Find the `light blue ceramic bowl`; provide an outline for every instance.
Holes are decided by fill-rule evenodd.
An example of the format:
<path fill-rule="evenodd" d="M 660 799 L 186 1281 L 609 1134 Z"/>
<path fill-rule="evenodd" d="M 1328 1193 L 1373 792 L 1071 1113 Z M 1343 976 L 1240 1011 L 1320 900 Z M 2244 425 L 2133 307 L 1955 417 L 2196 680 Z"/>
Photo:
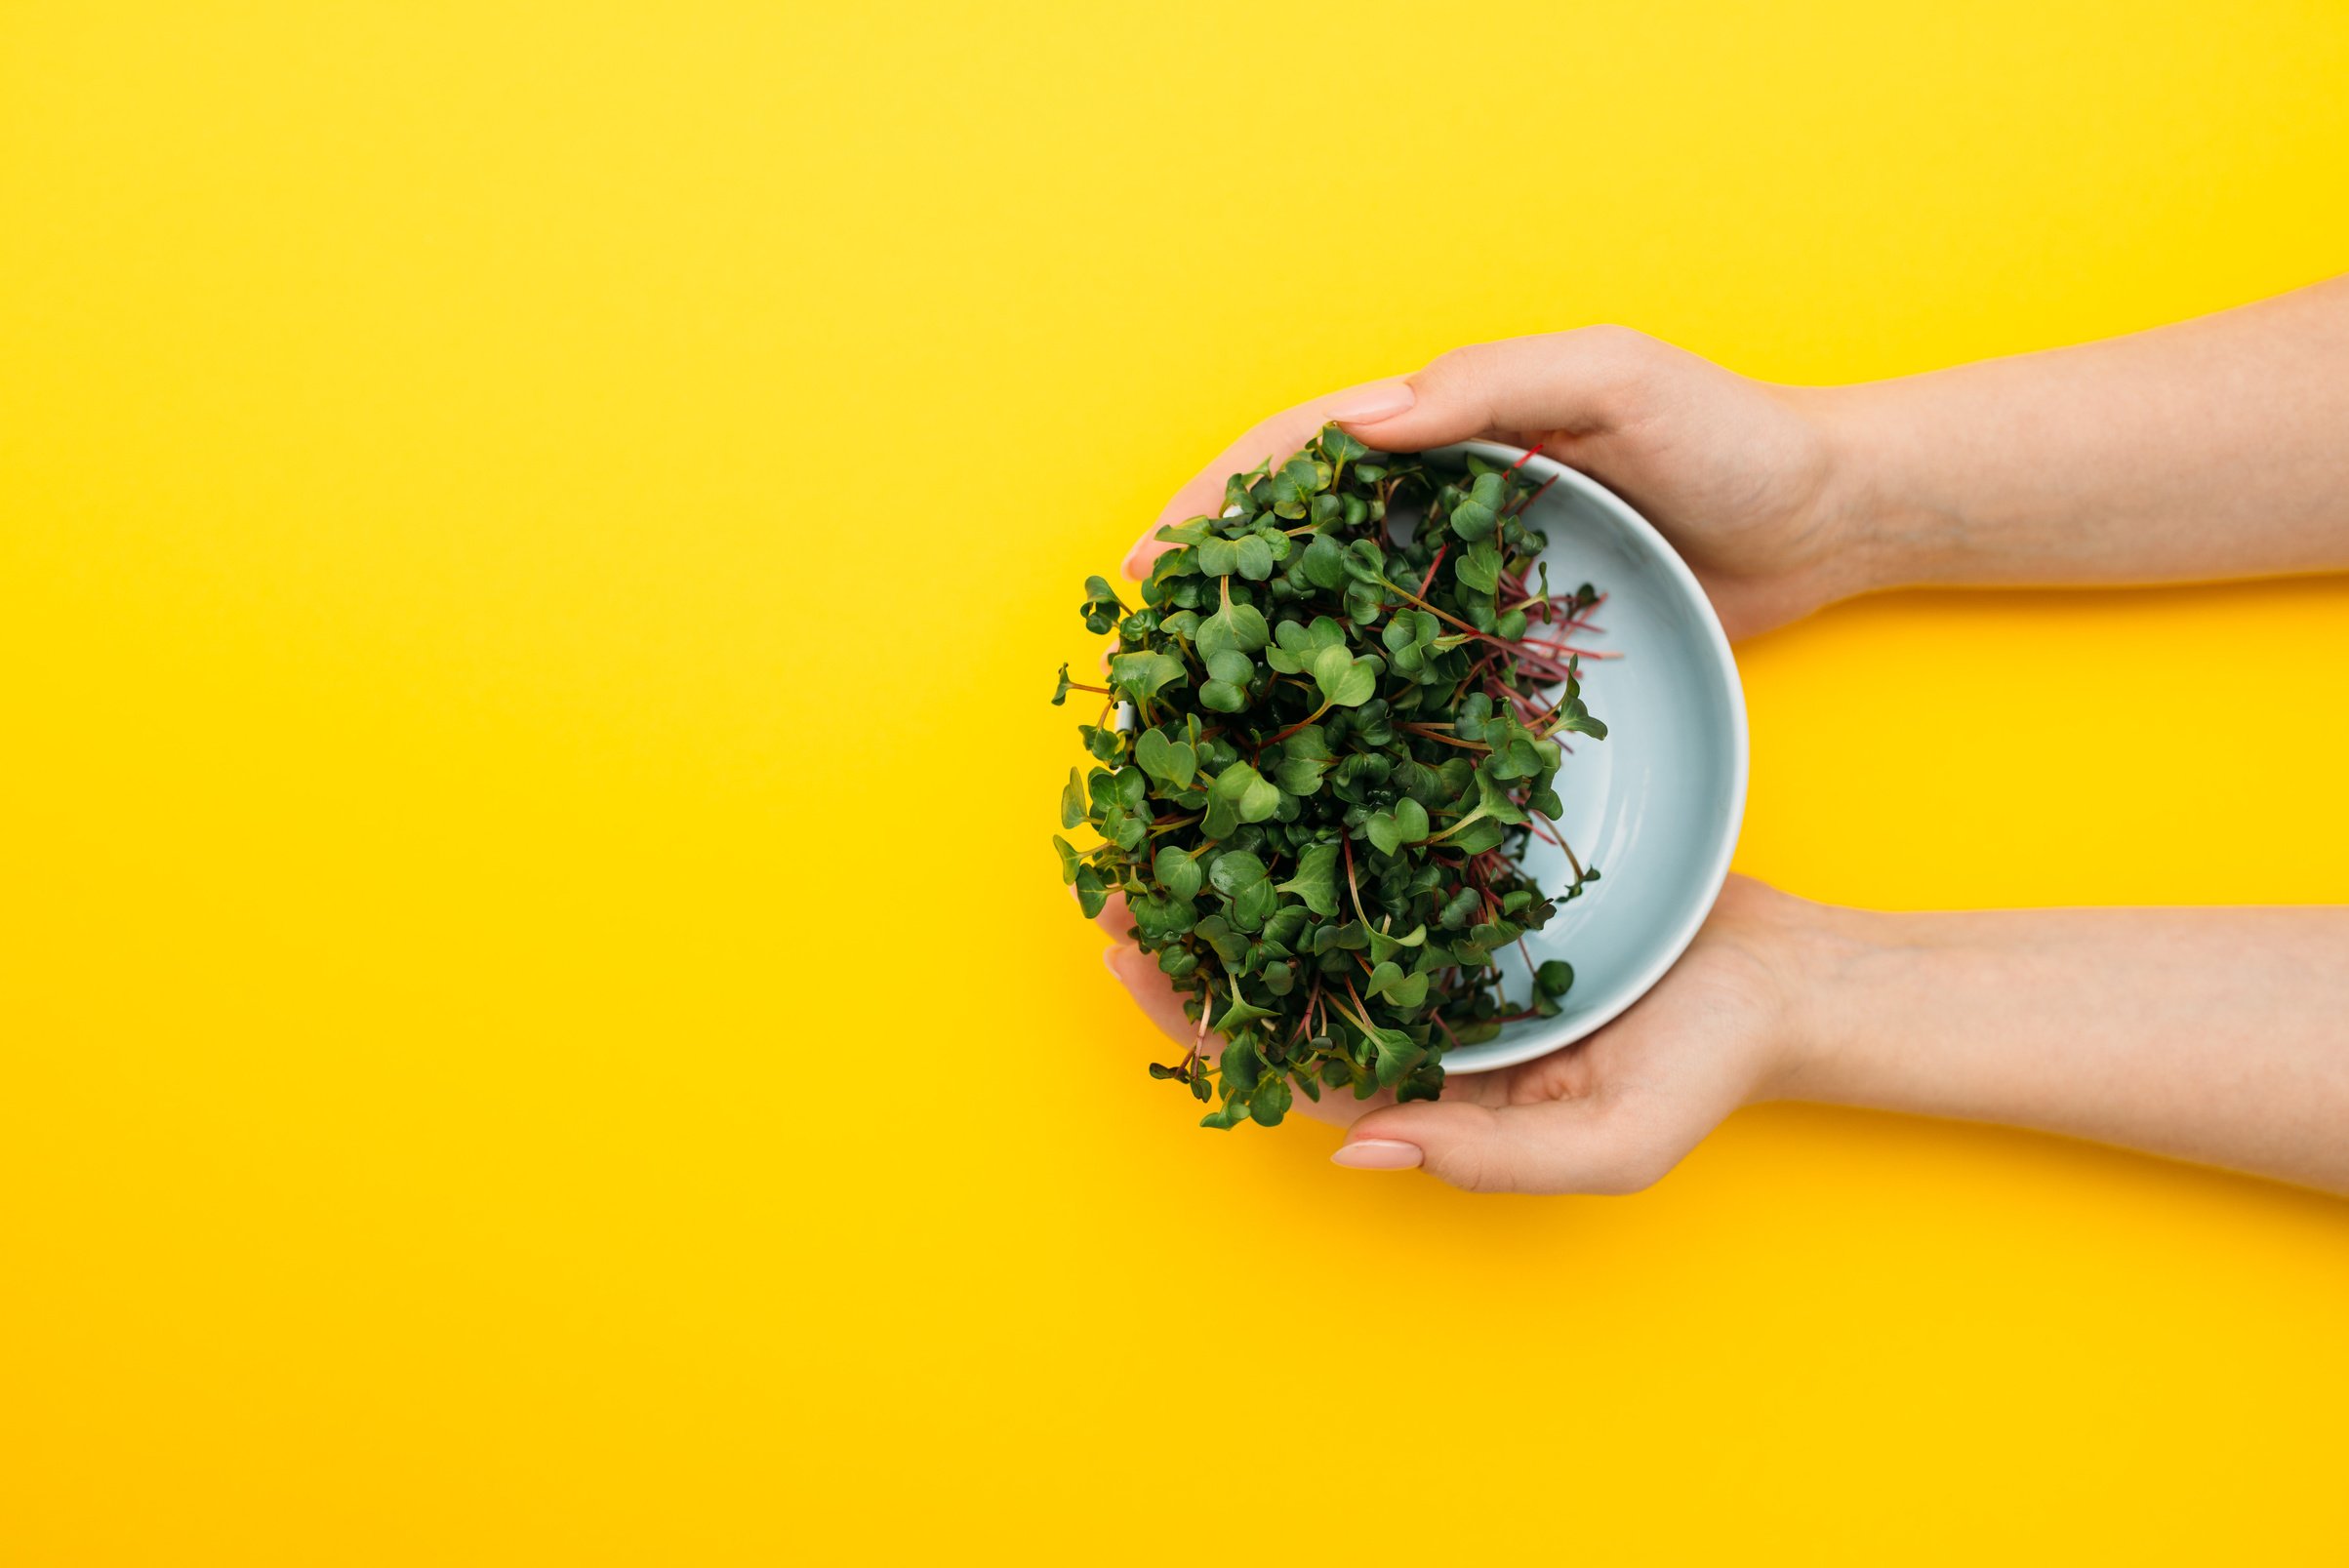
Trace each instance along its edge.
<path fill-rule="evenodd" d="M 1604 875 L 1525 941 L 1535 963 L 1558 957 L 1571 964 L 1577 977 L 1559 1017 L 1509 1024 L 1495 1039 L 1448 1053 L 1447 1071 L 1487 1070 L 1532 1060 L 1585 1036 L 1620 1015 L 1658 982 L 1690 944 L 1724 882 L 1741 823 L 1748 779 L 1748 738 L 1741 683 L 1723 629 L 1688 567 L 1649 523 L 1602 485 L 1553 461 L 1493 443 L 1474 443 L 1431 455 L 1457 463 L 1467 452 L 1495 462 L 1523 462 L 1523 473 L 1547 485 L 1528 519 L 1550 540 L 1543 556 L 1552 587 L 1562 594 L 1588 581 L 1608 596 L 1593 618 L 1603 633 L 1575 641 L 1622 658 L 1583 664 L 1584 701 L 1610 729 L 1604 742 L 1575 736 L 1557 779 L 1565 842 Z M 1535 837 L 1525 862 L 1529 874 L 1553 894 L 1572 881 L 1562 851 Z M 1502 963 L 1510 997 L 1530 993 L 1524 962 L 1512 947 Z"/>

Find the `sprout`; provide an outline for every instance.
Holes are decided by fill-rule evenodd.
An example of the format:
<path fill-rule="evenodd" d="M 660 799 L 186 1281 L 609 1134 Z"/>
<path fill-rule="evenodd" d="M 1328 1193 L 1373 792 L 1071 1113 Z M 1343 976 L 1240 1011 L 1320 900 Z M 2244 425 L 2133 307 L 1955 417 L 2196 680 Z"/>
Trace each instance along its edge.
<path fill-rule="evenodd" d="M 1213 1106 L 1202 1125 L 1277 1124 L 1300 1093 L 1317 1099 L 1324 1088 L 1419 1100 L 1440 1095 L 1447 1050 L 1492 1037 L 1512 1020 L 1556 1014 L 1574 975 L 1562 960 L 1531 964 L 1532 993 L 1522 1004 L 1506 999 L 1494 957 L 1598 878 L 1555 834 L 1562 734 L 1606 737 L 1581 698 L 1579 635 L 1601 597 L 1587 583 L 1561 602 L 1526 578 L 1546 542 L 1523 517 L 1537 488 L 1517 472 L 1471 458 L 1463 475 L 1429 470 L 1414 454 L 1377 455 L 1332 424 L 1294 457 L 1230 479 L 1220 512 L 1159 530 L 1166 543 L 1130 612 L 1104 579 L 1088 578 L 1081 613 L 1089 630 L 1116 635 L 1105 687 L 1073 682 L 1063 665 L 1053 702 L 1082 690 L 1103 698 L 1102 717 L 1080 728 L 1093 767 L 1072 770 L 1061 799 L 1061 826 L 1098 836 L 1085 850 L 1055 834 L 1061 871 L 1089 916 L 1121 892 L 1139 944 L 1174 983 L 1197 1030 L 1182 1062 L 1150 1068 Z M 1564 849 L 1574 880 L 1548 896 L 1519 864 L 1535 834 Z M 1108 715 L 1131 704 L 1133 722 L 1116 729 Z"/>

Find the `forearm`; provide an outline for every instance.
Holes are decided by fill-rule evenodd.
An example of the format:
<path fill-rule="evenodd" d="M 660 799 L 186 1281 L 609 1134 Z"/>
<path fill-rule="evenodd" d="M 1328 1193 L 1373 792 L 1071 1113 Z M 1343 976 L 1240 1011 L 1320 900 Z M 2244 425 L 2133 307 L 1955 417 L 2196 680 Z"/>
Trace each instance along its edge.
<path fill-rule="evenodd" d="M 2199 580 L 2349 568 L 2349 277 L 2244 307 L 2122 338 L 1881 382 L 1804 392 L 1839 455 L 1843 515 L 1883 584 L 2106 583 Z"/>
<path fill-rule="evenodd" d="M 2349 908 L 2035 910 L 1946 914 L 1882 914 L 1815 906 L 1802 925 L 1801 995 L 1790 1024 L 1796 1039 L 1778 1096 L 2040 1128 L 2349 1192 Z"/>

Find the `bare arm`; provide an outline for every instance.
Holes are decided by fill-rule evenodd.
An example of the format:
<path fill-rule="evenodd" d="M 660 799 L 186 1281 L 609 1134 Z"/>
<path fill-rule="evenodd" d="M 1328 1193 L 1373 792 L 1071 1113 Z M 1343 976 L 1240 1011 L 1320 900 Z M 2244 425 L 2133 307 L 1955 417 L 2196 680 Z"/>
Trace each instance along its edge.
<path fill-rule="evenodd" d="M 1775 1095 L 2035 1127 L 2349 1192 L 2349 910 L 2333 908 L 2072 909 L 1896 915 L 1804 905 L 1802 1000 Z"/>
<path fill-rule="evenodd" d="M 1398 1105 L 1333 1095 L 1299 1110 L 1348 1127 L 1335 1161 L 1363 1170 L 1420 1169 L 1473 1190 L 1626 1193 L 1659 1181 L 1724 1117 L 1746 1103 L 1804 1100 L 2034 1127 L 2349 1193 L 2349 908 L 2064 909 L 1972 913 L 1881 913 L 1816 905 L 1733 876 L 1696 944 L 1657 987 L 1621 1018 L 1580 1044 L 1516 1067 L 1451 1078 L 1440 1101 Z M 1152 960 L 1121 940 L 1109 965 L 1168 1032 L 1188 1044 L 1193 1030 L 1169 983 Z M 1101 923 L 1122 939 L 1131 923 L 1115 900 Z"/>
<path fill-rule="evenodd" d="M 2244 307 L 2123 338 L 1872 383 L 1809 388 L 1754 382 L 1624 327 L 1596 327 L 1455 348 L 1417 372 L 1320 397 L 1259 422 L 1173 495 L 1159 521 L 1173 523 L 1220 504 L 1224 475 L 1295 449 L 1323 420 L 1336 419 L 1375 448 L 1406 451 L 1485 434 L 1547 451 L 1613 486 L 1669 535 L 1703 582 L 1733 637 L 1759 632 L 1858 591 L 1917 584 L 2147 583 L 2349 569 L 2349 277 Z M 1146 534 L 1127 561 L 1136 576 L 1162 545 Z"/>
<path fill-rule="evenodd" d="M 1869 556 L 1875 583 L 2103 583 L 2201 580 L 2349 568 L 2349 277 L 2252 304 L 2135 335 L 1875 383 L 1791 391 L 1827 429 L 1853 544 Z"/>
<path fill-rule="evenodd" d="M 1325 419 L 1336 418 L 1372 445 L 1402 451 L 1485 433 L 1547 449 L 1615 486 L 1668 532 L 1694 567 L 1735 636 L 1763 630 L 1853 592 L 1911 583 L 2120 583 L 2349 569 L 2349 278 L 2136 336 L 1870 384 L 1807 389 L 1755 382 L 1620 327 L 1587 329 L 1456 349 L 1415 374 L 1347 389 L 1264 422 L 1175 495 L 1169 521 L 1211 505 L 1226 472 L 1290 447 Z M 1653 993 L 1587 1042 L 1519 1067 L 1455 1079 L 1440 1102 L 1368 1107 L 1325 1101 L 1317 1112 L 1351 1124 L 1337 1162 L 1364 1169 L 1420 1168 L 1466 1187 L 1625 1192 L 1654 1182 L 1739 1104 L 1808 1099 L 2040 1127 L 2349 1192 L 2349 909 L 2065 910 L 1917 915 L 1823 908 L 1733 877 L 1697 943 Z M 1170 1029 L 1182 1017 L 1162 975 L 1131 946 L 1119 946 L 1111 965 Z"/>

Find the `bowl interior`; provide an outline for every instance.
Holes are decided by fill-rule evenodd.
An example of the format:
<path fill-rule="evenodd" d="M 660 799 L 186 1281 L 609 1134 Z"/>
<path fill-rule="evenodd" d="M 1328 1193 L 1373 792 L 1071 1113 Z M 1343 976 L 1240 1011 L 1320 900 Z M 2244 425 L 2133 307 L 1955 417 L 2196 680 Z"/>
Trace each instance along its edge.
<path fill-rule="evenodd" d="M 1574 736 L 1555 785 L 1566 812 L 1558 826 L 1576 854 L 1604 874 L 1524 943 L 1535 962 L 1563 958 L 1577 977 L 1559 1017 L 1509 1024 L 1495 1039 L 1448 1053 L 1448 1071 L 1486 1070 L 1531 1060 L 1586 1035 L 1623 1012 L 1661 978 L 1693 938 L 1723 883 L 1740 825 L 1747 783 L 1747 723 L 1738 672 L 1720 623 L 1686 565 L 1647 521 L 1595 480 L 1539 456 L 1524 460 L 1524 473 L 1550 485 L 1534 504 L 1532 521 L 1550 540 L 1542 558 L 1553 589 L 1563 594 L 1588 581 L 1607 596 L 1593 618 L 1600 630 L 1575 644 L 1622 657 L 1583 663 L 1583 700 L 1610 730 L 1604 742 Z M 1554 895 L 1573 879 L 1562 851 L 1535 837 L 1524 860 L 1529 874 Z M 1475 442 L 1431 456 L 1457 463 L 1466 452 L 1503 463 L 1520 459 L 1519 449 Z M 1510 998 L 1530 994 L 1525 963 L 1512 946 L 1501 960 Z"/>

